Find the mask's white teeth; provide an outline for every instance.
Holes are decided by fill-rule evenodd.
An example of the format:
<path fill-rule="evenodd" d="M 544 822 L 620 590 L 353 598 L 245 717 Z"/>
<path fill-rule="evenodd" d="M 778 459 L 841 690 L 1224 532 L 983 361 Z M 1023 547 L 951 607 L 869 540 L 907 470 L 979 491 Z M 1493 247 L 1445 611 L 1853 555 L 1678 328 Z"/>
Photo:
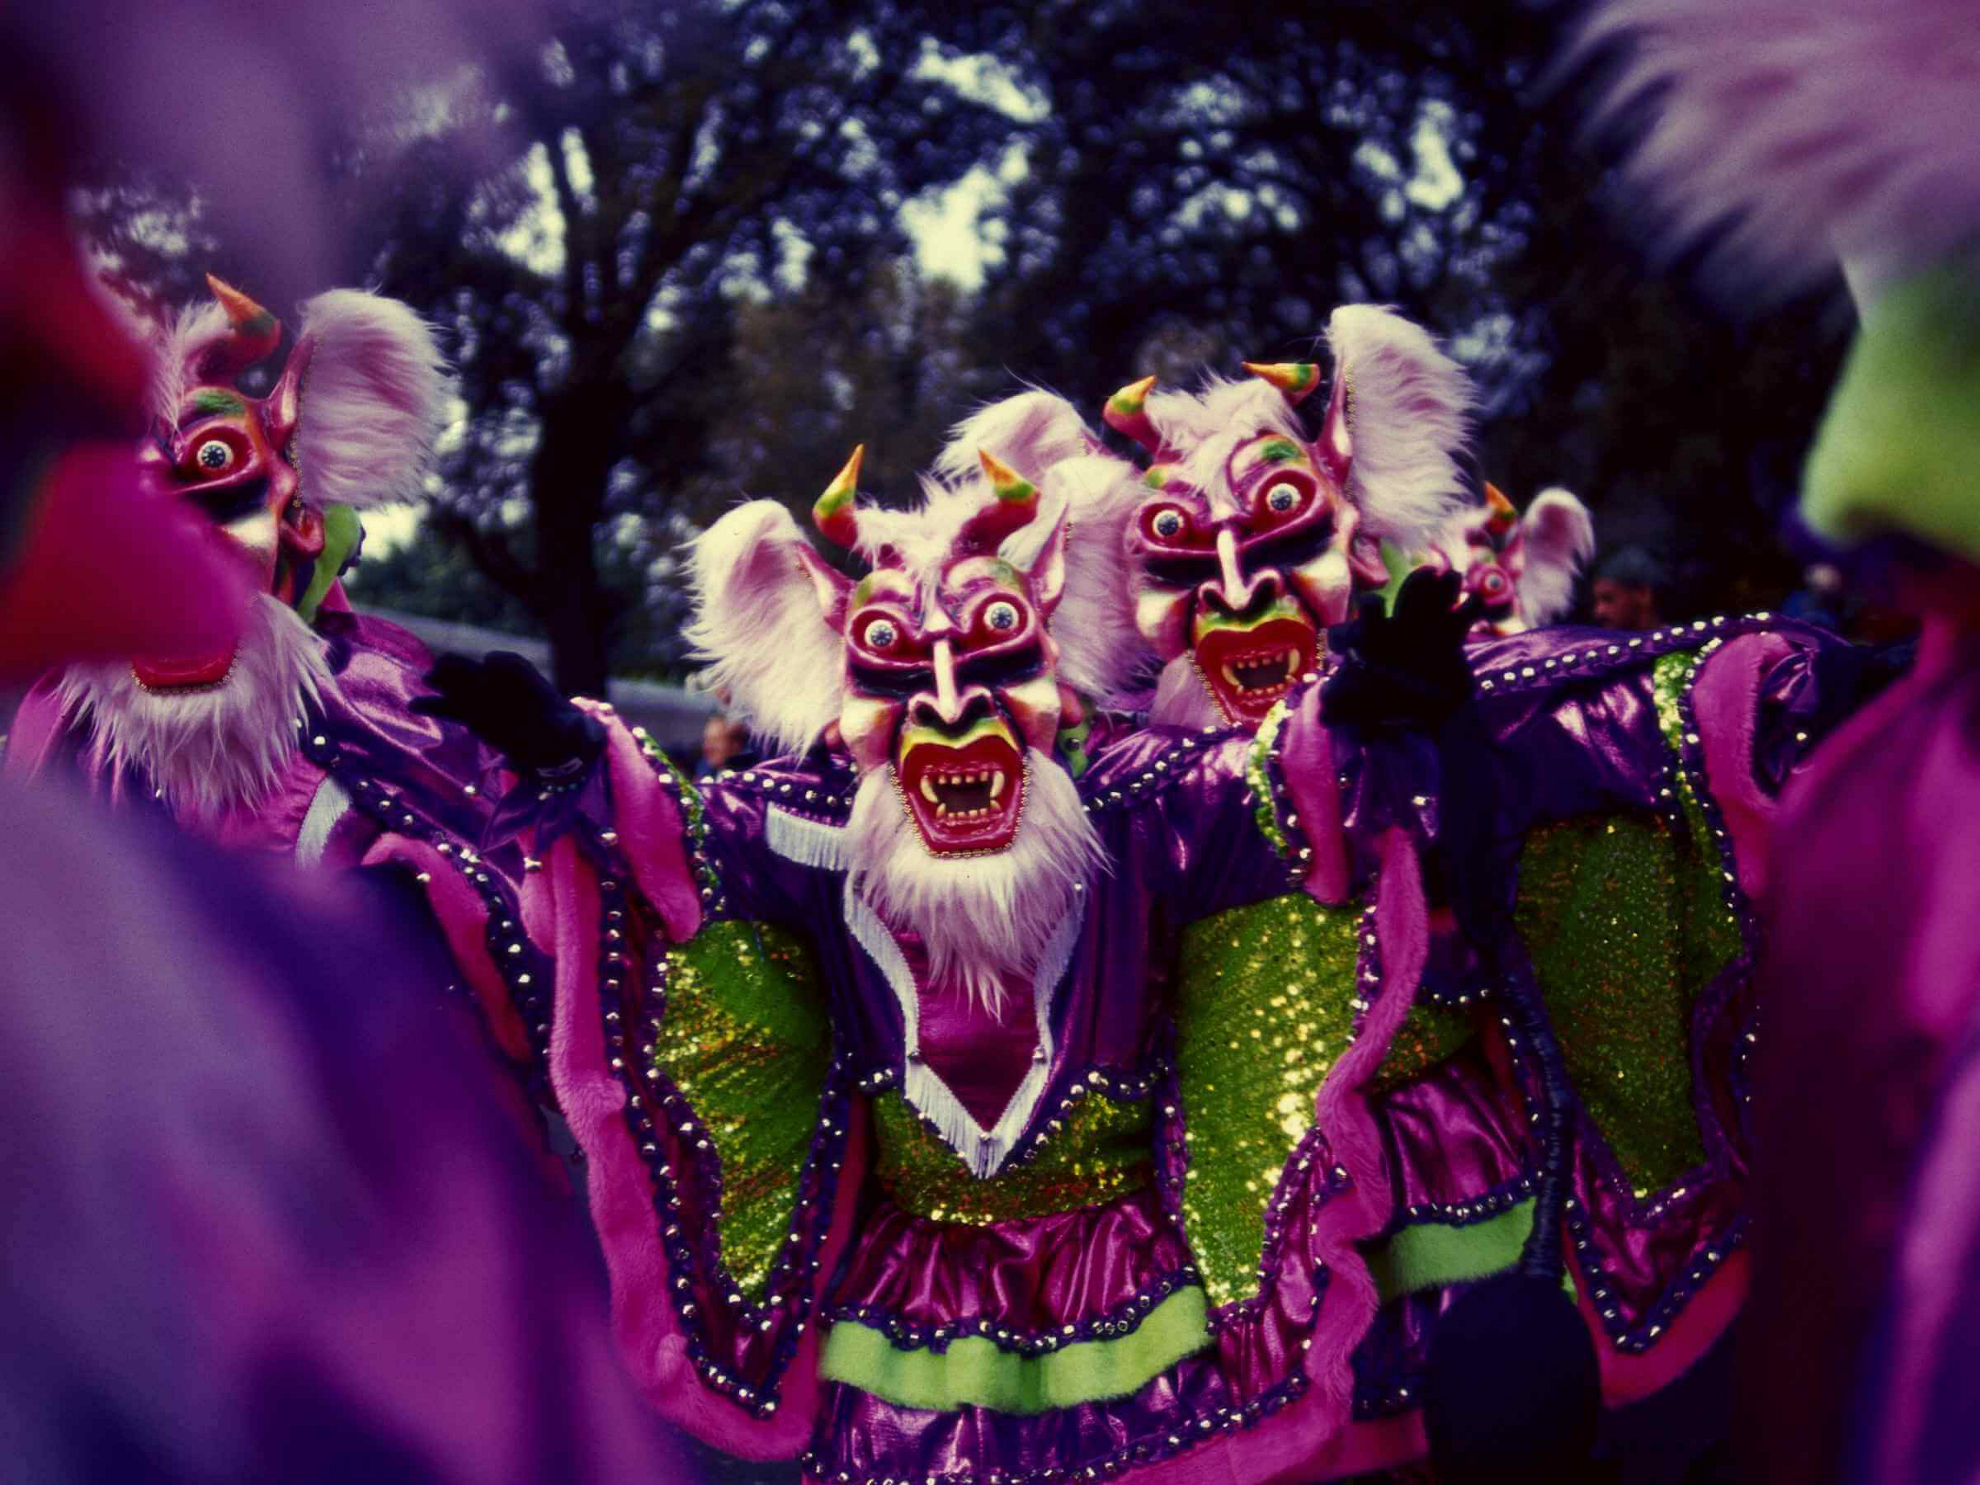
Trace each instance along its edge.
<path fill-rule="evenodd" d="M 920 790 L 925 799 L 931 803 L 939 803 L 935 792 L 932 777 L 924 774 L 920 783 Z"/>
<path fill-rule="evenodd" d="M 991 774 L 991 796 L 993 800 L 1000 798 L 1005 788 L 1007 777 L 1001 770 Z"/>
<path fill-rule="evenodd" d="M 947 816 L 950 812 L 948 807 L 945 803 L 938 801 L 936 804 L 936 815 L 939 817 Z"/>
<path fill-rule="evenodd" d="M 1222 673 L 1225 679 L 1234 688 L 1238 688 L 1240 684 L 1231 663 L 1227 662 L 1222 667 Z"/>

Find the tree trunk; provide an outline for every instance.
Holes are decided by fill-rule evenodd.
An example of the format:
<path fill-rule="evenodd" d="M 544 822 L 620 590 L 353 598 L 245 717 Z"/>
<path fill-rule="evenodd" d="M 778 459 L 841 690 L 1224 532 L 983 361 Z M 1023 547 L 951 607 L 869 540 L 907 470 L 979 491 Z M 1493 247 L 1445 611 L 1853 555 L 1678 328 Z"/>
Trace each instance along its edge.
<path fill-rule="evenodd" d="M 609 655 L 606 625 L 612 608 L 602 586 L 594 544 L 628 409 L 624 396 L 595 386 L 570 389 L 545 403 L 539 445 L 531 467 L 530 495 L 538 544 L 532 608 L 543 625 L 552 650 L 554 682 L 563 694 L 606 698 Z"/>

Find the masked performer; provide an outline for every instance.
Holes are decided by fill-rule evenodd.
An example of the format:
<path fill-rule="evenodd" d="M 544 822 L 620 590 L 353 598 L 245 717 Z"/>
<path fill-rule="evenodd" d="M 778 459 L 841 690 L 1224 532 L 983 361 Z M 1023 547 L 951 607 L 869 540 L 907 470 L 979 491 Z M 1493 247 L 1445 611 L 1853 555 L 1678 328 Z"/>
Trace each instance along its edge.
<path fill-rule="evenodd" d="M 1678 1377 L 1722 1331 L 1743 1293 L 1746 1222 L 1743 1039 L 1752 1029 L 1750 892 L 1760 884 L 1775 791 L 1821 729 L 1815 663 L 1831 646 L 1819 633 L 1761 619 L 1704 621 L 1634 638 L 1583 630 L 1528 633 L 1519 607 L 1504 606 L 1510 637 L 1476 640 L 1468 651 L 1479 703 L 1463 731 L 1361 683 L 1329 687 L 1323 721 L 1359 734 L 1414 722 L 1427 758 L 1398 814 L 1435 822 L 1443 837 L 1431 906 L 1437 932 L 1420 1005 L 1371 1065 L 1370 1103 L 1385 1131 L 1392 1219 L 1373 1268 L 1387 1304 L 1357 1359 L 1360 1416 L 1407 1416 L 1424 1394 L 1430 1340 L 1459 1285 L 1537 1262 L 1557 1239 L 1535 1215 L 1552 1209 L 1573 1250 L 1572 1273 L 1610 1404 L 1632 1402 Z M 1373 535 L 1410 543 L 1404 511 L 1434 512 L 1451 489 L 1467 397 L 1460 372 L 1416 329 L 1381 311 L 1353 306 L 1335 316 L 1336 373 L 1329 411 L 1311 444 L 1281 398 L 1269 425 L 1227 385 L 1195 397 L 1132 386 L 1108 404 L 1107 419 L 1149 449 L 1146 471 L 1091 450 L 1052 468 L 1087 492 L 1138 484 L 1139 502 L 1087 495 L 1074 524 L 1115 523 L 1130 559 L 1126 595 L 1143 641 L 1166 665 L 1153 716 L 1197 720 L 1207 701 L 1235 721 L 1257 712 L 1269 746 L 1288 676 L 1317 663 L 1322 627 L 1344 614 L 1355 574 L 1375 576 Z M 1352 916 L 1309 892 L 1236 907 L 1183 927 L 1175 980 L 1184 1112 L 1201 1086 L 1271 1086 L 1271 1058 L 1246 1066 L 1246 1017 L 1284 992 L 1288 965 L 1305 959 L 1301 1013 L 1329 1046 L 1358 1037 L 1355 984 L 1311 958 Z M 1587 539 L 1586 512 L 1564 495 L 1535 502 L 1533 553 L 1546 569 L 1535 608 L 1565 591 Z M 1468 569 L 1525 578 L 1526 536 L 1505 502 L 1446 518 L 1439 535 L 1487 528 Z M 1360 643 L 1387 656 L 1415 689 L 1414 619 L 1399 628 L 1376 616 Z M 1213 1300 L 1241 1305 L 1255 1297 L 1251 1260 L 1238 1249 L 1227 1272 L 1206 1261 Z M 986 438 L 1042 419 L 1031 393 L 976 420 Z M 1320 385 L 1318 367 L 1267 368 L 1293 400 Z M 1380 805 L 1355 800 L 1345 818 L 1350 837 Z M 1466 1383 L 1466 1395 L 1516 1412 L 1517 1401 Z M 1311 1109 L 1311 1088 L 1287 1089 L 1289 1111 Z M 1200 1254 L 1218 1251 L 1184 1222 Z M 1215 1163 L 1190 1179 L 1224 1179 Z"/>
<path fill-rule="evenodd" d="M 1575 581 L 1595 546 L 1592 517 L 1580 500 L 1564 489 L 1550 488 L 1536 497 L 1523 518 L 1495 485 L 1485 484 L 1486 502 L 1453 518 L 1437 534 L 1421 560 L 1424 565 L 1462 573 L 1464 594 L 1477 596 L 1481 609 L 1474 631 L 1477 637 L 1506 636 L 1555 623 L 1573 605 Z"/>
<path fill-rule="evenodd" d="M 1355 1245 L 1387 1221 L 1379 1138 L 1359 1104 L 1322 1084 L 1359 1087 L 1371 1070 L 1321 1036 L 1294 980 L 1223 1031 L 1244 1053 L 1178 1044 L 1151 970 L 1180 924 L 1304 888 L 1332 904 L 1321 943 L 1297 944 L 1358 992 L 1377 1056 L 1410 1003 L 1427 940 L 1412 824 L 1367 812 L 1352 835 L 1338 823 L 1337 775 L 1372 789 L 1360 758 L 1334 755 L 1311 682 L 1292 689 L 1273 737 L 1143 732 L 1101 752 L 1076 783 L 1050 750 L 1079 693 L 1109 695 L 1133 653 L 1127 611 L 1108 602 L 1121 561 L 1116 529 L 1064 525 L 1061 501 L 988 456 L 974 478 L 930 483 L 921 510 L 891 513 L 855 501 L 856 458 L 817 504 L 820 530 L 870 566 L 856 581 L 840 576 L 769 501 L 732 511 L 698 543 L 696 640 L 718 684 L 794 757 L 690 787 L 598 708 L 604 758 L 588 777 L 556 759 L 578 736 L 553 696 L 532 706 L 489 667 L 453 666 L 444 701 L 533 766 L 517 800 L 548 866 L 527 888 L 530 929 L 557 952 L 553 1085 L 589 1158 L 594 1213 L 613 1273 L 619 1339 L 654 1404 L 726 1449 L 763 1457 L 799 1452 L 819 1478 L 1054 1478 L 1077 1471 L 1295 1479 L 1380 1465 L 1415 1452 L 1412 1424 L 1352 1419 L 1353 1353 L 1377 1304 Z M 1214 1181 L 1189 1159 L 1193 1144 L 1228 1153 Z M 1260 1056 L 1275 1064 L 1267 1085 L 1245 1081 Z M 1333 1138 L 1309 1130 L 1316 1092 Z M 1427 607 L 1450 625 L 1447 591 Z"/>
<path fill-rule="evenodd" d="M 300 337 L 265 397 L 244 392 L 235 379 L 279 350 L 282 327 L 271 313 L 214 279 L 213 301 L 185 313 L 156 349 L 150 397 L 151 430 L 139 453 L 153 500 L 193 506 L 210 522 L 213 543 L 250 576 L 252 595 L 237 636 L 108 663 L 77 665 L 43 679 L 23 703 L 5 756 L 9 770 L 27 774 L 71 760 L 110 798 L 161 804 L 177 821 L 229 847 L 279 853 L 305 865 L 394 867 L 418 875 L 433 915 L 507 1054 L 524 1062 L 532 1042 L 518 1010 L 548 977 L 517 929 L 503 874 L 455 846 L 480 839 L 497 761 L 468 732 L 407 710 L 432 659 L 408 632 L 352 613 L 336 580 L 361 543 L 360 509 L 421 496 L 449 387 L 433 334 L 403 303 L 355 291 L 330 291 L 305 303 Z"/>
<path fill-rule="evenodd" d="M 1629 167 L 1660 208 L 1673 248 L 1708 239 L 1718 288 L 1750 305 L 1831 282 L 1843 254 L 1861 325 L 1806 465 L 1800 514 L 1880 600 L 1914 612 L 1924 623 L 1915 670 L 1839 732 L 1785 805 L 1778 833 L 1762 1052 L 1764 1216 L 1754 1375 L 1756 1476 L 1779 1481 L 1970 1479 L 1976 1467 L 1973 1261 L 1980 1208 L 1972 1187 L 1980 942 L 1973 899 L 1980 782 L 1973 746 L 1980 703 L 1980 359 L 1980 144 L 1964 120 L 1980 90 L 1980 35 L 1970 6 L 1953 0 L 1719 7 L 1671 0 L 1598 6 L 1593 39 L 1631 33 L 1632 53 L 1610 96 L 1617 107 L 1654 101 Z"/>

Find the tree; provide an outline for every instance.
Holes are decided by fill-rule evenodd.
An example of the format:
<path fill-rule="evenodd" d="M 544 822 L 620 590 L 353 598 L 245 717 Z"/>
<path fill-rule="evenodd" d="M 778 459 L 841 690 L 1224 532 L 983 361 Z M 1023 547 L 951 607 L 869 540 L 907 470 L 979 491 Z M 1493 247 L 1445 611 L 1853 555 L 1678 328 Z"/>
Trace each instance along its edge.
<path fill-rule="evenodd" d="M 569 3 L 538 68 L 455 92 L 447 109 L 514 117 L 525 145 L 465 190 L 436 168 L 426 189 L 403 189 L 405 154 L 445 155 L 445 126 L 395 141 L 391 195 L 367 195 L 367 149 L 351 151 L 353 210 L 383 227 L 372 266 L 383 289 L 428 310 L 455 338 L 468 423 L 447 461 L 447 493 L 434 522 L 540 621 L 554 648 L 558 684 L 569 692 L 603 688 L 610 636 L 625 616 L 626 594 L 612 592 L 601 572 L 599 542 L 618 516 L 665 513 L 681 491 L 715 476 L 723 406 L 741 396 L 727 373 L 739 315 L 754 297 L 789 292 L 808 279 L 857 296 L 872 266 L 904 248 L 897 208 L 907 194 L 960 173 L 987 135 L 970 122 L 981 111 L 883 57 L 912 57 L 921 32 L 914 9 L 826 0 L 696 0 L 665 6 Z"/>

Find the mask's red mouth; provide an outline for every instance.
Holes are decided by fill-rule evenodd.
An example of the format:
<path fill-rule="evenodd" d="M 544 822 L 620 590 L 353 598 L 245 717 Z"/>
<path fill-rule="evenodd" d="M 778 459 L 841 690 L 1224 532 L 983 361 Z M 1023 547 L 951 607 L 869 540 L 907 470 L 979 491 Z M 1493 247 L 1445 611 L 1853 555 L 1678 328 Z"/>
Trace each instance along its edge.
<path fill-rule="evenodd" d="M 1001 721 L 977 726 L 962 743 L 925 728 L 904 729 L 895 776 L 911 817 L 929 851 L 937 855 L 994 852 L 1008 847 L 1016 834 L 1023 805 L 1025 779 L 1023 758 L 1008 728 Z"/>
<path fill-rule="evenodd" d="M 149 656 L 133 658 L 131 662 L 132 673 L 141 687 L 148 691 L 174 691 L 206 689 L 221 685 L 231 674 L 238 651 L 231 646 L 224 651 L 202 656 Z"/>
<path fill-rule="evenodd" d="M 1227 718 L 1242 725 L 1256 725 L 1301 676 L 1314 669 L 1319 637 L 1312 623 L 1302 617 L 1276 617 L 1251 628 L 1213 627 L 1199 634 L 1193 653 L 1199 673 Z"/>

